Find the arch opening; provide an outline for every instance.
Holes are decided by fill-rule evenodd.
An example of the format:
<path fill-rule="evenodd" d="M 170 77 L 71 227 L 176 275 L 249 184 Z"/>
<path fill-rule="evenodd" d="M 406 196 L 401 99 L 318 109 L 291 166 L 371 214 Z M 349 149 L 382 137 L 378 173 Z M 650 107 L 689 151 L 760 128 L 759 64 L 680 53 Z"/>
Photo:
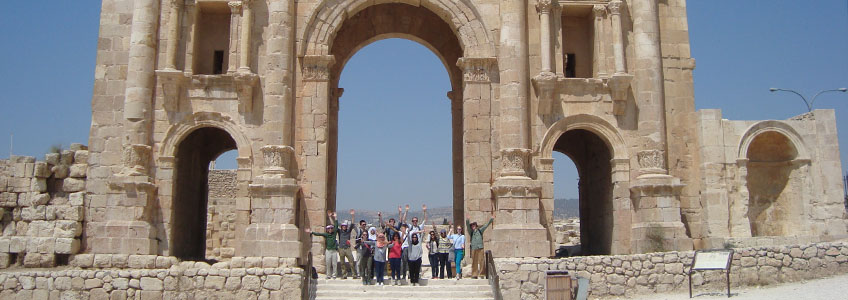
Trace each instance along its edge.
<path fill-rule="evenodd" d="M 612 154 L 606 142 L 593 132 L 583 129 L 573 129 L 565 132 L 555 142 L 553 151 L 561 153 L 571 159 L 575 166 L 579 177 L 577 185 L 579 225 L 579 236 L 575 244 L 568 247 L 570 255 L 609 255 L 612 251 L 614 218 L 613 213 Z M 556 172 L 567 171 L 555 169 L 555 179 L 560 174 Z"/>
<path fill-rule="evenodd" d="M 191 132 L 179 143 L 175 157 L 176 161 L 174 189 L 171 213 L 171 222 L 169 247 L 171 255 L 183 260 L 191 260 L 204 261 L 213 259 L 219 255 L 207 252 L 207 248 L 216 244 L 207 238 L 209 199 L 209 176 L 211 163 L 224 153 L 237 148 L 235 140 L 224 130 L 213 127 L 202 127 Z"/>
<path fill-rule="evenodd" d="M 749 192 L 748 213 L 752 236 L 791 236 L 796 234 L 797 230 L 793 223 L 794 216 L 800 213 L 800 204 L 797 199 L 802 199 L 803 187 L 803 176 L 800 170 L 801 165 L 794 163 L 798 155 L 797 149 L 789 138 L 781 133 L 773 131 L 766 131 L 754 137 L 747 149 L 747 187 Z"/>
<path fill-rule="evenodd" d="M 446 189 L 451 192 L 446 193 L 453 207 L 444 217 L 450 220 L 463 214 L 462 107 L 461 99 L 449 100 L 445 96 L 446 91 L 462 96 L 462 72 L 455 64 L 463 55 L 463 49 L 454 31 L 441 17 L 424 7 L 398 3 L 370 5 L 346 19 L 340 26 L 331 43 L 330 52 L 338 62 L 330 67 L 330 89 L 336 90 L 340 87 L 347 88 L 343 102 L 355 96 L 359 86 L 339 86 L 342 72 L 350 63 L 355 54 L 379 41 L 401 39 L 408 40 L 422 45 L 438 58 L 437 64 L 444 66 L 450 86 L 436 87 L 434 92 L 428 94 L 438 98 L 426 100 L 442 102 L 448 100 L 449 105 L 435 106 L 428 102 L 427 111 L 433 108 L 439 112 L 425 112 L 412 106 L 397 111 L 416 114 L 406 120 L 398 120 L 393 123 L 379 125 L 406 128 L 408 123 L 419 122 L 422 128 L 427 128 L 426 123 L 435 121 L 420 118 L 419 113 L 439 117 L 435 120 L 450 133 L 448 153 L 443 161 L 449 171 L 439 177 L 453 178 L 448 183 L 420 181 L 419 188 Z M 384 119 L 383 114 L 392 113 L 384 107 L 377 107 L 351 118 L 340 118 L 339 113 L 345 114 L 352 108 L 354 113 L 358 104 L 340 104 L 340 97 L 331 97 L 329 122 L 329 171 L 327 208 L 333 210 L 337 209 L 338 176 L 351 173 L 339 171 L 339 159 L 345 159 L 345 155 L 339 156 L 339 128 L 353 122 L 372 122 L 367 115 L 377 113 L 382 115 L 370 119 Z M 418 69 L 395 69 L 393 73 L 415 81 L 430 80 Z M 435 148 L 410 138 L 410 142 L 421 146 L 415 151 L 443 151 L 444 147 Z M 419 172 L 414 167 L 400 174 L 393 174 L 394 177 L 414 177 L 422 174 L 402 174 L 406 172 Z M 372 208 L 376 211 L 392 212 L 395 207 L 383 205 Z M 423 168 L 429 167 L 425 157 L 432 157 L 428 152 L 427 156 L 416 157 Z M 371 145 L 377 154 L 393 151 L 375 145 Z M 420 211 L 420 205 L 414 205 L 407 222 Z M 440 137 L 425 137 L 419 136 L 433 131 L 413 133 L 425 141 Z M 396 99 L 395 103 L 388 103 L 387 107 L 397 105 L 408 99 Z M 400 199 L 387 205 L 406 204 L 407 200 Z M 446 115 L 441 112 L 450 112 L 450 118 L 440 118 Z M 420 97 L 420 93 L 403 98 Z M 356 203 L 343 205 L 352 208 Z M 386 160 L 378 157 L 376 163 Z M 373 170 L 379 169 L 380 165 L 374 165 Z M 357 219 L 365 218 L 357 213 Z M 350 80 L 360 85 L 359 80 Z M 345 127 L 354 130 L 357 126 Z M 357 170 L 360 177 L 363 170 Z M 397 68 L 403 64 L 391 66 Z M 394 148 L 399 145 L 387 145 Z M 443 216 L 439 216 L 440 224 Z M 351 151 L 345 148 L 341 151 Z M 442 162 L 442 157 L 436 163 Z"/>

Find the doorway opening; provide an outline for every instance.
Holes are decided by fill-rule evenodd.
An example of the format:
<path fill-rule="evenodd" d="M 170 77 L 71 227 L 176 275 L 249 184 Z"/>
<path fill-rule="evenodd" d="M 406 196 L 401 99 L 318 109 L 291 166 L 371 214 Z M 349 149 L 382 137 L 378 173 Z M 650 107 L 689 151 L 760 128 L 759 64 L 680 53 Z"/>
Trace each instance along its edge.
<path fill-rule="evenodd" d="M 197 129 L 188 135 L 177 147 L 174 189 L 171 216 L 170 241 L 170 254 L 182 260 L 188 260 L 203 261 L 213 259 L 207 251 L 207 243 L 211 241 L 207 239 L 209 196 L 209 176 L 210 164 L 223 153 L 236 149 L 236 144 L 233 138 L 224 130 L 212 127 L 206 127 Z"/>
<path fill-rule="evenodd" d="M 589 131 L 581 129 L 575 129 L 566 132 L 560 136 L 552 149 L 570 158 L 577 170 L 579 180 L 577 184 L 579 231 L 579 246 L 572 248 L 576 251 L 575 255 L 607 255 L 612 253 L 612 231 L 614 223 L 613 212 L 613 199 L 612 168 L 611 164 L 612 154 L 607 144 L 597 135 Z M 555 172 L 555 178 L 559 174 Z"/>

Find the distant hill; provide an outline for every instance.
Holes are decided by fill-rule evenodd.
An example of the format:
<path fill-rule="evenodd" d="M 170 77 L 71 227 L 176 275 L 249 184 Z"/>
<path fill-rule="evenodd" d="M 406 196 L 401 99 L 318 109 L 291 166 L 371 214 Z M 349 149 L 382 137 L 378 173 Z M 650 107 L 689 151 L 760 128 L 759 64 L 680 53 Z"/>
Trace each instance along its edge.
<path fill-rule="evenodd" d="M 554 219 L 562 219 L 575 218 L 579 217 L 579 199 L 555 199 L 554 215 Z M 452 206 L 446 206 L 444 207 L 428 207 L 428 222 L 435 221 L 440 225 L 446 220 L 451 221 L 453 214 Z M 369 224 L 373 224 L 377 222 L 378 218 L 376 210 L 362 210 L 356 209 L 356 222 L 365 219 Z M 398 215 L 396 207 L 388 207 L 392 209 L 382 210 L 384 221 L 393 218 L 397 219 Z M 337 214 L 341 221 L 350 220 L 349 208 L 339 208 Z M 420 220 L 423 216 L 422 212 L 419 208 L 418 210 L 412 210 L 408 213 L 407 222 L 413 217 L 418 217 Z"/>
<path fill-rule="evenodd" d="M 560 219 L 579 218 L 579 199 L 555 199 L 554 208 L 554 219 Z"/>

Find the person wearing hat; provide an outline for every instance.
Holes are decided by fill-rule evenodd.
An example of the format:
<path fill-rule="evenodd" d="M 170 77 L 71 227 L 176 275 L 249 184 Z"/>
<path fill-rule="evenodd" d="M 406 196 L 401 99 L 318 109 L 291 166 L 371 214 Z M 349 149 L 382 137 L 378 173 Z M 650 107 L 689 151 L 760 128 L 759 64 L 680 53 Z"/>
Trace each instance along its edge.
<path fill-rule="evenodd" d="M 331 279 L 335 278 L 336 272 L 336 266 L 338 259 L 338 246 L 336 240 L 335 228 L 337 227 L 338 223 L 336 220 L 333 225 L 327 225 L 325 229 L 326 233 L 318 233 L 314 232 L 309 228 L 304 229 L 305 232 L 315 236 L 322 236 L 325 240 L 325 255 L 326 273 L 327 279 Z M 335 220 L 335 212 L 327 211 L 328 216 L 331 220 Z"/>
<path fill-rule="evenodd" d="M 477 222 L 470 222 L 470 214 L 466 214 L 466 226 L 470 231 L 470 245 L 472 261 L 472 278 L 476 279 L 481 275 L 480 272 L 485 272 L 484 254 L 483 233 L 493 222 L 495 215 L 494 211 L 492 211 L 490 220 L 484 226 L 480 227 L 478 226 Z"/>
<path fill-rule="evenodd" d="M 346 220 L 340 225 L 338 232 L 339 243 L 338 250 L 341 263 L 342 279 L 346 279 L 350 273 L 355 279 L 359 277 L 358 273 L 355 267 L 355 261 L 353 257 L 351 243 L 351 233 L 353 229 L 351 225 L 354 217 L 354 212 L 352 209 L 350 212 L 351 217 L 350 221 Z M 338 224 L 338 220 L 334 220 L 336 224 Z"/>

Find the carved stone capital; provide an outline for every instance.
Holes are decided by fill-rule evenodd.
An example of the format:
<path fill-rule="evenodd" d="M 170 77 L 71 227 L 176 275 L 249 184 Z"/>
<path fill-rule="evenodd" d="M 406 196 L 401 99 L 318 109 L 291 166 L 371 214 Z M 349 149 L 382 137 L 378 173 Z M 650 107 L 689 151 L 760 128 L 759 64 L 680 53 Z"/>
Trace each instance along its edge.
<path fill-rule="evenodd" d="M 148 145 L 138 144 L 132 144 L 125 147 L 122 154 L 122 158 L 124 165 L 124 169 L 121 175 L 128 176 L 139 176 L 148 175 L 148 165 L 151 155 L 152 147 Z"/>
<path fill-rule="evenodd" d="M 605 15 L 606 11 L 606 7 L 602 5 L 594 5 L 593 8 L 593 15 L 597 18 L 601 18 Z"/>
<path fill-rule="evenodd" d="M 665 155 L 664 151 L 660 150 L 645 150 L 637 153 L 637 157 L 640 168 L 640 171 L 643 175 L 648 174 L 665 174 Z"/>
<path fill-rule="evenodd" d="M 533 85 L 539 98 L 539 112 L 544 115 L 548 114 L 552 111 L 552 107 L 554 102 L 554 98 L 556 98 L 556 90 L 558 77 L 553 72 L 542 72 L 532 78 Z"/>
<path fill-rule="evenodd" d="M 621 7 L 622 3 L 621 1 L 612 1 L 608 4 L 608 8 L 611 15 L 620 15 L 621 11 Z"/>
<path fill-rule="evenodd" d="M 492 82 L 492 78 L 494 78 L 497 72 L 497 59 L 488 57 L 484 58 L 466 57 L 458 59 L 457 64 L 463 71 L 463 80 L 466 82 L 472 82 L 487 83 Z"/>
<path fill-rule="evenodd" d="M 527 169 L 529 165 L 529 158 L 532 151 L 528 149 L 518 148 L 506 148 L 501 150 L 501 169 L 498 177 L 528 177 Z"/>
<path fill-rule="evenodd" d="M 556 2 L 551 0 L 536 0 L 535 6 L 538 13 L 543 14 L 545 14 L 550 13 L 556 4 Z"/>
<path fill-rule="evenodd" d="M 232 14 L 239 14 L 242 7 L 243 4 L 242 1 L 231 1 L 229 2 L 228 3 L 228 7 L 229 5 Z"/>
<path fill-rule="evenodd" d="M 263 174 L 273 175 L 278 174 L 288 177 L 291 163 L 294 154 L 294 150 L 291 146 L 275 145 L 268 145 L 260 148 L 261 152 L 262 152 L 265 164 L 265 169 L 263 170 Z"/>
<path fill-rule="evenodd" d="M 307 55 L 302 58 L 302 67 L 303 81 L 329 81 L 329 69 L 335 62 L 334 56 L 330 55 Z"/>

